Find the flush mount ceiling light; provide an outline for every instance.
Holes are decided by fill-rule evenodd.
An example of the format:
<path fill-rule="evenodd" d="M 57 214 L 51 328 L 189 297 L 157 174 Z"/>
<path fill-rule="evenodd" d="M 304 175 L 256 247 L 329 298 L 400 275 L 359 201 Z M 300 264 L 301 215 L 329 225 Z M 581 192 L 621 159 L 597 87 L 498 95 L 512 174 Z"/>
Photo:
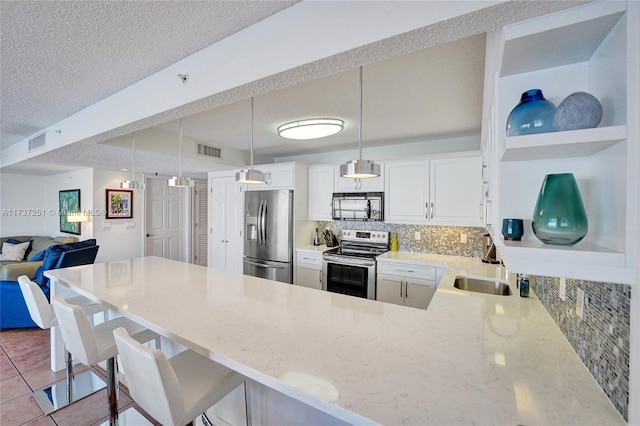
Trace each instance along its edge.
<path fill-rule="evenodd" d="M 369 160 L 363 160 L 362 157 L 362 79 L 362 65 L 359 70 L 360 105 L 359 106 L 359 142 L 358 149 L 359 155 L 357 160 L 352 160 L 340 166 L 340 173 L 341 177 L 357 179 L 380 177 L 380 166 Z"/>
<path fill-rule="evenodd" d="M 178 176 L 174 176 L 168 179 L 168 186 L 173 187 L 192 187 L 196 184 L 191 178 L 187 177 L 183 177 L 181 173 L 182 161 L 182 150 L 183 128 L 183 120 L 181 117 L 180 121 L 179 148 L 179 171 Z"/>
<path fill-rule="evenodd" d="M 132 170 L 131 180 L 126 180 L 121 183 L 120 186 L 122 189 L 143 190 L 145 189 L 145 184 L 139 181 L 135 181 L 135 132 L 133 132 L 132 137 L 132 166 L 131 170 Z M 125 170 L 127 169 L 122 169 Z"/>
<path fill-rule="evenodd" d="M 252 96 L 251 101 L 251 136 L 250 159 L 250 169 L 244 169 L 236 173 L 236 181 L 240 183 L 247 184 L 264 184 L 268 181 L 265 173 L 259 170 L 253 169 L 253 153 L 254 131 L 253 125 L 254 115 L 254 99 Z"/>
<path fill-rule="evenodd" d="M 313 139 L 325 137 L 335 134 L 343 130 L 344 122 L 338 119 L 309 119 L 307 120 L 303 120 L 291 122 L 278 127 L 278 132 L 281 137 L 290 139 L 303 140 Z"/>

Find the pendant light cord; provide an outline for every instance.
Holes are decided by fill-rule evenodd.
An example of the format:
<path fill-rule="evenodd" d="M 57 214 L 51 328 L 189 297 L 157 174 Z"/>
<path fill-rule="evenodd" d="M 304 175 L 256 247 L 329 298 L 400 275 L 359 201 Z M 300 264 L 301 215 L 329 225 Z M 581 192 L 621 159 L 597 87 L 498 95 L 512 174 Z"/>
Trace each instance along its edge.
<path fill-rule="evenodd" d="M 253 163 L 254 161 L 253 156 L 254 134 L 254 99 L 255 98 L 251 97 L 251 139 L 250 160 L 250 170 L 253 170 Z"/>
<path fill-rule="evenodd" d="M 362 120 L 363 112 L 362 114 L 363 106 L 363 91 L 362 78 L 363 68 L 364 67 L 360 66 L 359 71 L 359 87 L 360 91 L 359 92 L 359 130 L 359 160 L 362 160 Z"/>
<path fill-rule="evenodd" d="M 132 137 L 132 152 L 133 150 L 132 157 L 132 176 L 131 180 L 132 182 L 135 181 L 135 132 L 133 132 Z"/>
<path fill-rule="evenodd" d="M 180 123 L 179 144 L 179 172 L 178 177 L 182 177 L 181 169 L 182 163 L 182 149 L 183 129 L 183 120 L 184 119 L 180 118 Z"/>

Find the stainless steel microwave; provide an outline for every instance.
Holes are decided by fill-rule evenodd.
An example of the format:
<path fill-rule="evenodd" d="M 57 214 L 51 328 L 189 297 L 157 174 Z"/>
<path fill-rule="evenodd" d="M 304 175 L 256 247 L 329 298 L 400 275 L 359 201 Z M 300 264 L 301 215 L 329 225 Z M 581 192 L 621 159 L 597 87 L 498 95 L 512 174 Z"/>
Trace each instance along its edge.
<path fill-rule="evenodd" d="M 362 193 L 334 193 L 332 201 L 332 216 L 333 220 L 366 221 L 384 221 L 384 192 L 364 192 Z"/>

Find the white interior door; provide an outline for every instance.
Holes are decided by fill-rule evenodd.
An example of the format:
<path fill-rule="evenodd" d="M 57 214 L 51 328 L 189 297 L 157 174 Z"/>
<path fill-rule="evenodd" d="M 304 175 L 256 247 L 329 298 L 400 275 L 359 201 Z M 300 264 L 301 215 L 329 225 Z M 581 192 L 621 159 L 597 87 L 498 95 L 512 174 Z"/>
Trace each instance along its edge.
<path fill-rule="evenodd" d="M 208 226 L 208 194 L 206 181 L 196 181 L 195 187 L 193 207 L 193 232 L 192 263 L 203 266 L 207 266 L 208 240 L 207 230 Z"/>
<path fill-rule="evenodd" d="M 189 188 L 168 187 L 166 179 L 160 178 L 147 179 L 146 190 L 146 209 L 147 213 L 145 255 L 162 257 L 185 262 L 189 258 L 188 251 L 189 210 L 188 195 Z"/>

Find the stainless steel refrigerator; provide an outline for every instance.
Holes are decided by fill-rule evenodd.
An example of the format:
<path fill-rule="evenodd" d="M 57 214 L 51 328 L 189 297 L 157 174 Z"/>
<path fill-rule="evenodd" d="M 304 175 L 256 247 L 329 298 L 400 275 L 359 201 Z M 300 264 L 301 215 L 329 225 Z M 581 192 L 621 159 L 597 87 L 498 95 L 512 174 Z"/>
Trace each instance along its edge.
<path fill-rule="evenodd" d="M 244 263 L 243 270 L 244 274 L 293 284 L 293 190 L 268 190 L 266 191 L 245 191 L 245 224 Z"/>

